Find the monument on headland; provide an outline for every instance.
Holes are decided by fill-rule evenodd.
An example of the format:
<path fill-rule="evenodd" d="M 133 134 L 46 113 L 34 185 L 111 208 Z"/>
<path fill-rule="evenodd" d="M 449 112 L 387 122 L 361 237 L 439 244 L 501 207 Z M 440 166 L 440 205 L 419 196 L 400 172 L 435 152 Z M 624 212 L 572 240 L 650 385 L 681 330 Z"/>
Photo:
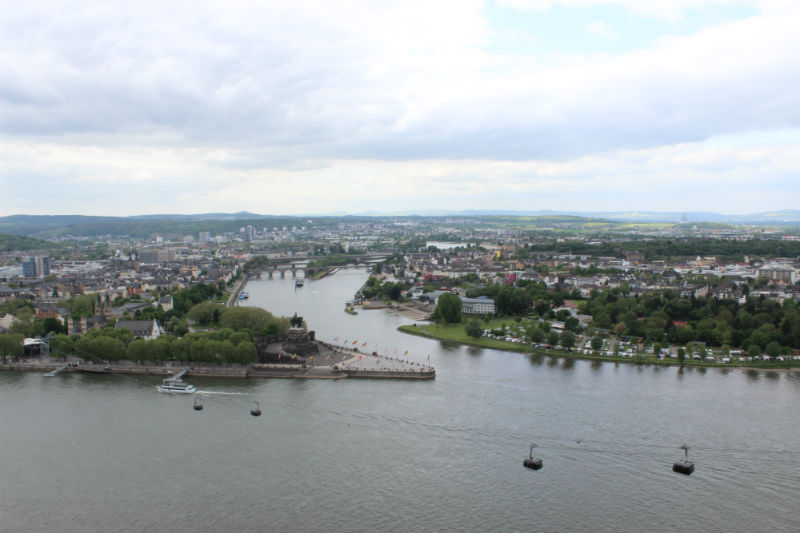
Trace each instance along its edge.
<path fill-rule="evenodd" d="M 435 377 L 435 371 L 431 366 L 395 357 L 382 356 L 375 352 L 360 352 L 354 340 L 353 345 L 343 346 L 317 340 L 314 331 L 308 331 L 304 328 L 303 319 L 295 314 L 290 320 L 290 326 L 286 332 L 262 337 L 256 339 L 258 363 L 251 365 L 247 375 L 254 377 L 314 377 L 321 378 L 360 377 L 429 379 Z"/>
<path fill-rule="evenodd" d="M 285 334 L 278 334 L 270 335 L 256 339 L 259 363 L 302 364 L 320 353 L 320 343 L 315 340 L 315 331 L 306 331 L 303 325 L 303 318 L 295 314 L 290 320 L 290 326 Z"/>

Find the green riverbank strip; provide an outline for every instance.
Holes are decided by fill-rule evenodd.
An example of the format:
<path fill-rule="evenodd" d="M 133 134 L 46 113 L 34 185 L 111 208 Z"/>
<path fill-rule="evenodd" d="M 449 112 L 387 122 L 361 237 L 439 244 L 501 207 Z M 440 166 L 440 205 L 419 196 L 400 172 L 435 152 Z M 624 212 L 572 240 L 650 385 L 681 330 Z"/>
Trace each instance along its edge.
<path fill-rule="evenodd" d="M 427 325 L 403 325 L 398 327 L 399 331 L 410 334 L 433 339 L 483 348 L 545 356 L 623 363 L 628 364 L 646 364 L 650 365 L 725 368 L 751 368 L 769 370 L 800 370 L 796 366 L 796 362 L 789 361 L 779 362 L 738 362 L 723 363 L 700 361 L 687 359 L 682 363 L 675 359 L 659 359 L 654 356 L 630 357 L 590 355 L 581 354 L 576 351 L 569 352 L 561 350 L 549 349 L 537 349 L 528 345 L 487 338 L 473 338 L 466 334 L 464 326 L 459 324 L 453 325 L 425 324 Z"/>

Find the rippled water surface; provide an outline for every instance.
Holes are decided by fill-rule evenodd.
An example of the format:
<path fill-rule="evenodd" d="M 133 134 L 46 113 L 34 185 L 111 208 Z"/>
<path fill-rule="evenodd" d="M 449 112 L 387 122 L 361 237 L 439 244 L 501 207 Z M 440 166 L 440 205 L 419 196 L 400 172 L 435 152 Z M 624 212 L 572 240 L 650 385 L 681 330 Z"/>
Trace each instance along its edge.
<path fill-rule="evenodd" d="M 367 277 L 363 271 L 345 271 L 295 290 L 291 278 L 250 282 L 248 305 L 259 305 L 277 314 L 302 314 L 320 339 L 365 343 L 372 349 L 425 362 L 428 355 L 438 374 L 434 381 L 300 380 L 235 380 L 189 379 L 205 394 L 205 411 L 192 411 L 192 398 L 157 394 L 155 377 L 64 375 L 49 379 L 35 373 L 0 373 L 0 531 L 467 531 L 797 531 L 800 527 L 800 435 L 797 423 L 800 404 L 800 375 L 796 372 L 662 368 L 562 360 L 456 346 L 402 334 L 395 329 L 408 320 L 384 311 L 362 311 L 355 317 L 342 312 L 344 304 Z M 697 471 L 689 478 L 670 471 L 682 443 L 689 443 Z M 534 473 L 521 464 L 533 440 L 545 467 Z M 248 414 L 253 401 L 259 401 L 264 415 L 256 419 Z"/>

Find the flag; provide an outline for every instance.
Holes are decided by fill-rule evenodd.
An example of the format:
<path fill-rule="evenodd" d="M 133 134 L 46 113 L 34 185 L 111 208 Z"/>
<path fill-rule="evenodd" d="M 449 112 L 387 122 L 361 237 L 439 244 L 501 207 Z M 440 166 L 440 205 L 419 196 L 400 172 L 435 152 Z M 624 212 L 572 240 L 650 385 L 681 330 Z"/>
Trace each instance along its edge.
<path fill-rule="evenodd" d="M 292 357 L 292 359 L 295 359 L 296 358 L 296 354 L 293 354 Z"/>
<path fill-rule="evenodd" d="M 427 359 L 428 360 L 430 360 L 430 356 L 428 354 Z"/>
<path fill-rule="evenodd" d="M 281 353 L 279 353 L 278 355 L 278 359 L 279 361 L 281 357 Z"/>
<path fill-rule="evenodd" d="M 367 346 L 367 342 L 364 342 L 362 345 L 362 347 L 366 347 Z"/>
<path fill-rule="evenodd" d="M 360 360 L 364 357 L 362 355 L 361 356 L 360 354 L 358 359 Z"/>
<path fill-rule="evenodd" d="M 306 359 L 310 360 L 314 357 L 312 356 L 308 356 L 308 358 Z"/>
<path fill-rule="evenodd" d="M 406 351 L 405 350 L 404 356 L 408 356 L 408 353 L 410 352 Z"/>
<path fill-rule="evenodd" d="M 357 341 L 353 341 L 353 343 L 351 344 L 356 345 L 357 343 Z"/>

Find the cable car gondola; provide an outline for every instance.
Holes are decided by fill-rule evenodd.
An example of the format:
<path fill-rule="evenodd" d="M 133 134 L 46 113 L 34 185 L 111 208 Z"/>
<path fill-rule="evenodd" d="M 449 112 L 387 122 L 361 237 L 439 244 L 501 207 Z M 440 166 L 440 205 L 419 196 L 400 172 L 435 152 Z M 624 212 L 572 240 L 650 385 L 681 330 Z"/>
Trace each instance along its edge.
<path fill-rule="evenodd" d="M 529 457 L 523 460 L 523 467 L 533 470 L 538 470 L 542 468 L 543 464 L 542 460 L 538 458 L 533 458 L 532 451 L 536 444 L 531 442 L 530 446 L 530 450 Z"/>
<path fill-rule="evenodd" d="M 686 475 L 691 475 L 694 471 L 694 466 L 692 462 L 688 461 L 688 452 L 689 446 L 685 444 L 679 447 L 684 450 L 684 459 L 676 461 L 673 465 L 672 469 L 674 472 Z"/>

